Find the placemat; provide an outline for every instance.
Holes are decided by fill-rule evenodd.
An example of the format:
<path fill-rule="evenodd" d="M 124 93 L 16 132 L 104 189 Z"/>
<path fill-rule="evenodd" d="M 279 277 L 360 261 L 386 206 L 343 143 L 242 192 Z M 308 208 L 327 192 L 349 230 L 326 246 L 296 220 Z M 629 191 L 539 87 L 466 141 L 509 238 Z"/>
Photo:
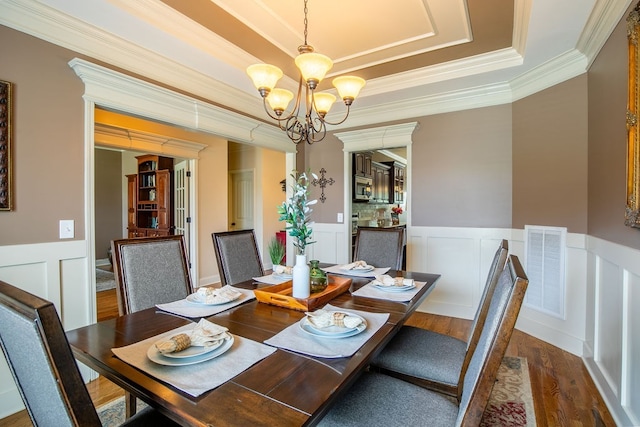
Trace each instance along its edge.
<path fill-rule="evenodd" d="M 194 365 L 178 366 L 167 366 L 154 363 L 147 356 L 148 348 L 159 340 L 192 329 L 196 324 L 190 324 L 125 347 L 113 348 L 112 352 L 120 359 L 152 376 L 173 386 L 193 396 L 197 396 L 219 386 L 249 368 L 256 363 L 276 351 L 275 348 L 235 335 L 233 345 L 228 351 L 217 357 Z"/>
<path fill-rule="evenodd" d="M 250 290 L 233 287 L 231 288 L 243 294 L 236 300 L 228 303 L 216 305 L 205 305 L 192 303 L 184 299 L 169 303 L 161 304 L 157 304 L 156 307 L 164 311 L 182 316 L 191 318 L 208 317 L 219 313 L 234 307 L 245 302 L 255 299 L 255 295 L 252 290 Z"/>
<path fill-rule="evenodd" d="M 399 292 L 393 292 L 380 290 L 374 286 L 371 282 L 355 291 L 351 293 L 354 296 L 365 297 L 400 302 L 410 301 L 427 282 L 422 282 L 414 281 L 415 287 L 411 290 Z"/>
<path fill-rule="evenodd" d="M 329 358 L 333 358 L 350 357 L 372 337 L 387 321 L 389 317 L 389 313 L 374 313 L 356 310 L 348 310 L 330 305 L 326 305 L 324 309 L 330 311 L 338 311 L 356 314 L 364 318 L 367 323 L 367 328 L 362 332 L 356 335 L 350 337 L 337 339 L 335 338 L 324 338 L 311 335 L 301 329 L 299 322 L 293 324 L 263 343 L 276 347 L 316 357 Z"/>

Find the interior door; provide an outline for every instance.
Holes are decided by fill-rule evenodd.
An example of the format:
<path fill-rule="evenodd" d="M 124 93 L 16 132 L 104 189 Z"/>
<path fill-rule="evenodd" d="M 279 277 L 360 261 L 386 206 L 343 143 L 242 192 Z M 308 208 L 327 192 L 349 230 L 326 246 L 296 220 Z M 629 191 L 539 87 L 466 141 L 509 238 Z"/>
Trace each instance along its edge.
<path fill-rule="evenodd" d="M 189 207 L 189 182 L 190 174 L 188 168 L 188 163 L 186 160 L 175 164 L 174 169 L 174 234 L 182 234 L 185 239 L 186 248 L 190 248 L 189 241 L 190 224 Z"/>
<path fill-rule="evenodd" d="M 230 186 L 229 192 L 230 196 L 229 205 L 230 210 L 229 215 L 229 230 L 254 229 L 254 174 L 253 170 L 244 170 L 242 171 L 230 171 L 229 187 Z"/>

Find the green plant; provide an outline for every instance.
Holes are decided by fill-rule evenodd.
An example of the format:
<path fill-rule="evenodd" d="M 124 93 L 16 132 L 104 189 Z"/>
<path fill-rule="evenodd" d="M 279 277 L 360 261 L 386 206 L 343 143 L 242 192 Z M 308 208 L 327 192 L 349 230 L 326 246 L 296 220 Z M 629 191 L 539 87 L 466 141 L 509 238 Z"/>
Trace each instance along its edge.
<path fill-rule="evenodd" d="M 277 238 L 273 237 L 270 241 L 268 245 L 268 250 L 271 261 L 273 265 L 280 265 L 281 262 L 285 255 L 286 249 L 284 244 Z"/>
<path fill-rule="evenodd" d="M 294 245 L 297 249 L 298 255 L 304 255 L 306 246 L 315 242 L 311 241 L 312 231 L 310 217 L 312 210 L 310 206 L 317 203 L 317 200 L 308 200 L 309 194 L 309 179 L 306 173 L 299 174 L 294 170 L 290 176 L 294 179 L 294 183 L 292 186 L 293 193 L 290 199 L 284 201 L 278 208 L 278 212 L 280 216 L 279 220 L 287 223 L 286 229 L 292 237 L 296 239 Z M 314 179 L 318 179 L 316 175 L 311 173 Z"/>

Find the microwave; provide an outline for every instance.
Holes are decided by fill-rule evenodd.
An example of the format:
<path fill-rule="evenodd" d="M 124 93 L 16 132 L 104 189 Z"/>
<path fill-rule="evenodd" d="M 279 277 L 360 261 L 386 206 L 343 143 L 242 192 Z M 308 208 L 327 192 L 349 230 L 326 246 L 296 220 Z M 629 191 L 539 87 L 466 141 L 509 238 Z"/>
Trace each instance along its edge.
<path fill-rule="evenodd" d="M 372 191 L 372 179 L 367 177 L 359 176 L 354 176 L 353 184 L 353 200 L 368 201 L 371 199 Z"/>

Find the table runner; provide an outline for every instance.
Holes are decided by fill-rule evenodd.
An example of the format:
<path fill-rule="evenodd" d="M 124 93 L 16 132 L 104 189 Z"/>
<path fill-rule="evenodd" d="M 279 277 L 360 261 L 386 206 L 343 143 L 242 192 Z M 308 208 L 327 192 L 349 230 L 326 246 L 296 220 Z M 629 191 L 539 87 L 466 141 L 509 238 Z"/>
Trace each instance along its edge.
<path fill-rule="evenodd" d="M 427 282 L 420 282 L 414 281 L 415 287 L 411 290 L 399 292 L 391 292 L 377 289 L 371 282 L 355 291 L 351 293 L 354 296 L 365 297 L 400 302 L 406 302 L 411 300 L 426 283 Z"/>
<path fill-rule="evenodd" d="M 374 268 L 374 270 L 367 272 L 358 271 L 354 270 L 345 270 L 341 269 L 342 265 L 335 265 L 330 267 L 322 268 L 326 273 L 349 276 L 362 277 L 369 277 L 373 278 L 378 275 L 386 274 L 390 269 L 389 267 L 383 268 Z"/>
<path fill-rule="evenodd" d="M 338 311 L 356 314 L 364 318 L 367 323 L 367 328 L 359 334 L 351 337 L 339 339 L 316 337 L 305 332 L 300 328 L 299 322 L 294 323 L 276 335 L 269 339 L 263 343 L 276 347 L 316 357 L 329 358 L 333 358 L 350 357 L 361 347 L 385 324 L 389 317 L 389 313 L 374 313 L 356 310 L 348 310 L 330 305 L 326 305 L 324 309 L 330 311 Z"/>
<path fill-rule="evenodd" d="M 227 310 L 245 302 L 255 299 L 255 295 L 252 290 L 242 289 L 243 288 L 230 287 L 234 290 L 243 294 L 236 300 L 228 303 L 216 305 L 204 305 L 192 303 L 184 299 L 169 303 L 161 304 L 157 304 L 156 307 L 167 312 L 190 318 L 207 317 L 214 315 Z"/>
<path fill-rule="evenodd" d="M 118 358 L 150 375 L 175 387 L 193 396 L 197 396 L 219 386 L 247 369 L 264 358 L 276 351 L 276 349 L 255 341 L 235 335 L 233 345 L 227 352 L 213 359 L 192 365 L 180 366 L 165 366 L 154 363 L 147 356 L 147 352 L 150 346 L 164 337 L 169 337 L 194 328 L 195 324 L 190 324 L 128 346 L 113 348 L 112 351 Z"/>

